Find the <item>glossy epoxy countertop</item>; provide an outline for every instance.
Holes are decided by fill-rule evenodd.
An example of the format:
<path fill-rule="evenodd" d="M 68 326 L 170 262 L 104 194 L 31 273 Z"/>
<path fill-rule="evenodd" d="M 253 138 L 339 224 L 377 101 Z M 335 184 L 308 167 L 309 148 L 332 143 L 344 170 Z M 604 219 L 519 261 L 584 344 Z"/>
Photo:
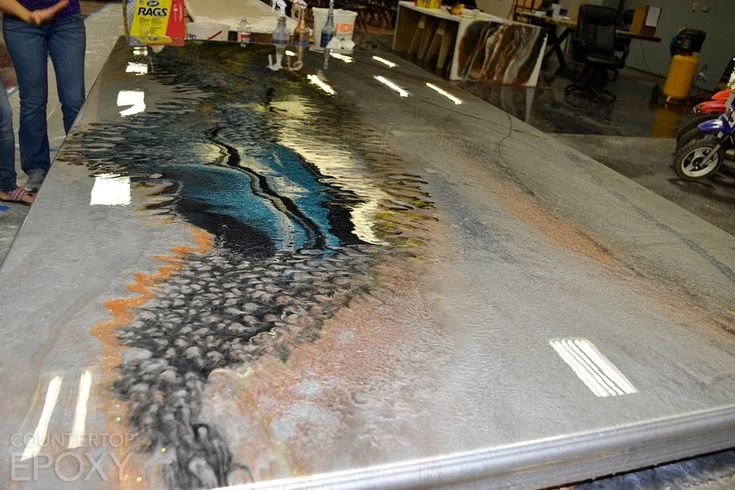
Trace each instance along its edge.
<path fill-rule="evenodd" d="M 3 477 L 19 488 L 55 488 L 67 478 L 69 488 L 207 488 L 256 482 L 257 487 L 282 486 L 284 478 L 315 487 L 540 486 L 571 481 L 730 446 L 734 438 L 735 246 L 729 235 L 519 121 L 395 58 L 393 68 L 367 55 L 332 61 L 324 74 L 315 56 L 299 74 L 266 70 L 267 49 L 212 43 L 145 56 L 121 45 L 112 53 L 0 272 L 3 288 L 0 376 Z"/>

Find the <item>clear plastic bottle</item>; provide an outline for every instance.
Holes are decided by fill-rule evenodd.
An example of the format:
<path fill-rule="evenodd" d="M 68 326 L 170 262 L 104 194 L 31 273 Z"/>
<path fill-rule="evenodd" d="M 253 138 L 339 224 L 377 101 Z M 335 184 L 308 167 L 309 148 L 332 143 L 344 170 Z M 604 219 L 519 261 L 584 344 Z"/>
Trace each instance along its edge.
<path fill-rule="evenodd" d="M 276 60 L 279 65 L 282 59 L 289 41 L 289 35 L 286 26 L 286 19 L 285 15 L 281 15 L 278 19 L 278 23 L 276 28 L 272 35 L 272 42 L 276 49 Z"/>
<path fill-rule="evenodd" d="M 251 40 L 251 27 L 246 18 L 241 18 L 237 28 L 238 34 L 238 41 L 242 47 L 247 47 Z"/>
<path fill-rule="evenodd" d="M 330 0 L 327 20 L 321 32 L 320 46 L 324 51 L 324 57 L 323 68 L 325 71 L 328 67 L 329 59 L 331 50 L 327 47 L 336 34 L 336 30 L 334 22 L 333 9 L 333 0 Z"/>
<path fill-rule="evenodd" d="M 297 49 L 298 57 L 299 61 L 303 60 L 303 55 L 309 44 L 309 32 L 305 22 L 305 9 L 301 8 L 299 10 L 299 15 L 297 24 L 293 32 L 294 40 L 294 44 Z"/>
<path fill-rule="evenodd" d="M 333 9 L 333 5 L 330 1 L 330 8 L 329 8 L 327 20 L 321 31 L 321 35 L 320 42 L 319 46 L 326 50 L 327 46 L 330 41 L 336 34 L 336 30 L 334 22 Z"/>

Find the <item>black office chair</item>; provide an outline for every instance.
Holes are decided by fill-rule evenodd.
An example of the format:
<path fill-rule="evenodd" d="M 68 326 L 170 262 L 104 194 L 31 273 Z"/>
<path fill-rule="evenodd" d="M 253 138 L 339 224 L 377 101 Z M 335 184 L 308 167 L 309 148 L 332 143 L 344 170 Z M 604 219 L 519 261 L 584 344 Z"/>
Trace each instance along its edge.
<path fill-rule="evenodd" d="M 584 4 L 579 7 L 578 20 L 576 29 L 571 40 L 573 59 L 586 65 L 578 78 L 578 83 L 569 84 L 565 89 L 565 94 L 569 95 L 576 92 L 581 92 L 596 99 L 606 98 L 613 102 L 617 97 L 611 92 L 603 87 L 608 81 L 608 70 L 616 71 L 625 65 L 624 58 L 616 54 L 616 48 L 621 47 L 616 42 L 617 11 L 613 8 Z"/>

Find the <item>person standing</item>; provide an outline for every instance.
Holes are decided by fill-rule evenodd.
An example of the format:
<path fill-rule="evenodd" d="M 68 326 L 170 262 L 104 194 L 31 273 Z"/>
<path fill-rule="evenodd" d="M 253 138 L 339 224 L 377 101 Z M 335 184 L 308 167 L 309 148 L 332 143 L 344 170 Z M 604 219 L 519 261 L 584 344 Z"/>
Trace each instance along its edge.
<path fill-rule="evenodd" d="M 15 170 L 15 141 L 12 120 L 12 113 L 5 88 L 0 83 L 0 201 L 27 204 L 32 204 L 33 197 L 24 189 L 17 186 L 17 176 Z M 68 0 L 63 0 L 45 9 L 30 11 L 15 0 L 0 0 L 0 11 L 13 16 L 32 26 L 38 26 L 50 20 L 62 9 L 68 5 Z"/>
<path fill-rule="evenodd" d="M 85 99 L 84 60 L 86 45 L 85 27 L 81 15 L 79 0 L 69 0 L 67 5 L 63 8 L 48 22 L 36 26 L 27 24 L 17 16 L 5 15 L 3 21 L 4 38 L 17 74 L 20 97 L 20 122 L 19 135 L 21 168 L 29 176 L 25 187 L 28 192 L 38 191 L 50 167 L 50 161 L 46 111 L 48 92 L 47 60 L 50 55 L 56 76 L 58 93 L 62 109 L 64 129 L 68 133 Z M 57 0 L 18 0 L 24 7 L 30 10 L 50 8 L 57 4 Z"/>

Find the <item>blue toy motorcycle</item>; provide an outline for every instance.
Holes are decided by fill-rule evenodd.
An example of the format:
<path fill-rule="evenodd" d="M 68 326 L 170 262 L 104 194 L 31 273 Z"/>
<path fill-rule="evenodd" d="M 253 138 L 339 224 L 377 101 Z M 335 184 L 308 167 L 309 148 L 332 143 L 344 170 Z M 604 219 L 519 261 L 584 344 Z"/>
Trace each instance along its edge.
<path fill-rule="evenodd" d="M 702 122 L 697 126 L 699 134 L 677 149 L 673 166 L 678 176 L 684 180 L 695 181 L 708 177 L 718 170 L 726 156 L 727 151 L 735 148 L 735 115 L 733 111 L 734 92 L 728 98 L 726 104 L 726 111 L 718 118 Z"/>

